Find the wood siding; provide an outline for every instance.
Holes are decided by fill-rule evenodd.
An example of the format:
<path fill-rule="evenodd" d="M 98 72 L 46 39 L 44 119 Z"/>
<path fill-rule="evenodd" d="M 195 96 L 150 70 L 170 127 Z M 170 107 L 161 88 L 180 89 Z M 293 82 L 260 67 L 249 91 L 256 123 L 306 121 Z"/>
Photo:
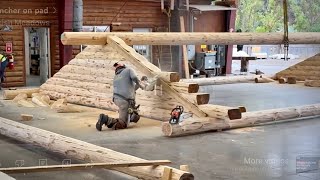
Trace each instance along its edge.
<path fill-rule="evenodd" d="M 167 19 L 166 15 L 162 14 L 160 6 L 160 2 L 142 2 L 130 0 L 119 0 L 115 1 L 111 0 L 84 0 L 84 25 L 110 25 L 114 22 L 120 22 L 122 25 L 112 27 L 112 31 L 132 31 L 132 28 L 138 27 L 147 28 L 155 28 L 160 27 L 167 26 Z"/>
<path fill-rule="evenodd" d="M 47 1 L 39 0 L 0 0 L 0 7 L 1 10 L 0 15 L 0 27 L 3 27 L 5 24 L 13 28 L 12 32 L 0 32 L 0 51 L 5 53 L 5 42 L 13 42 L 13 51 L 15 59 L 15 66 L 14 70 L 7 70 L 6 74 L 7 78 L 4 84 L 6 87 L 13 86 L 24 86 L 26 78 L 25 77 L 25 66 L 24 27 L 50 27 L 51 65 L 51 70 L 52 74 L 56 72 L 60 69 L 59 56 L 59 43 L 58 20 L 58 12 L 57 4 L 55 0 L 45 0 Z M 38 13 L 41 11 L 38 9 L 45 9 L 48 8 L 49 12 L 47 13 Z M 38 10 L 36 15 L 35 13 L 37 8 Z"/>

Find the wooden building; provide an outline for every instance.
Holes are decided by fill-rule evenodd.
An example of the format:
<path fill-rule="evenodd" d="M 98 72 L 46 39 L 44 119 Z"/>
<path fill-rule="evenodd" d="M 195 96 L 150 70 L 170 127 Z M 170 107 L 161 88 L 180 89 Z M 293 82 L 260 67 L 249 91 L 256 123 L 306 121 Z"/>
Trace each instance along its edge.
<path fill-rule="evenodd" d="M 5 53 L 7 43 L 12 43 L 12 47 L 15 60 L 15 66 L 14 70 L 7 70 L 6 74 L 7 78 L 4 86 L 8 87 L 15 86 L 24 86 L 43 83 L 45 79 L 54 75 L 62 66 L 66 64 L 80 51 L 81 47 L 63 46 L 60 41 L 60 34 L 66 31 L 73 31 L 73 12 L 74 0 L 1 0 L 0 5 L 0 53 Z M 235 10 L 225 9 L 213 9 L 210 5 L 212 0 L 189 0 L 189 4 L 184 0 L 175 0 L 173 4 L 170 0 L 164 0 L 164 10 L 161 9 L 161 0 L 83 0 L 83 31 L 103 31 L 156 32 L 180 32 L 180 17 L 184 16 L 185 31 L 204 32 L 225 32 L 234 27 L 235 17 Z M 182 48 L 179 46 L 160 46 L 138 45 L 133 47 L 156 65 L 165 71 L 175 71 L 183 73 L 182 58 Z M 231 56 L 229 56 L 227 65 L 225 69 L 227 73 L 231 71 Z M 200 47 L 195 47 L 195 51 L 201 51 Z M 228 1 L 226 4 L 234 3 Z"/>

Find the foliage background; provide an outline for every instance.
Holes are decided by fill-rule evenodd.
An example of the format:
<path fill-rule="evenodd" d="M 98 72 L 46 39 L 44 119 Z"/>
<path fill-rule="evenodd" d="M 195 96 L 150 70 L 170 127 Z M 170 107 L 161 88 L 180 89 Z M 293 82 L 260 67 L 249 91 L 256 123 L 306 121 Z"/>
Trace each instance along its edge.
<path fill-rule="evenodd" d="M 237 13 L 236 25 L 236 29 L 240 29 L 244 32 L 283 32 L 283 4 L 282 0 L 238 0 L 240 1 Z M 288 0 L 289 29 L 289 32 L 320 32 L 320 0 Z"/>

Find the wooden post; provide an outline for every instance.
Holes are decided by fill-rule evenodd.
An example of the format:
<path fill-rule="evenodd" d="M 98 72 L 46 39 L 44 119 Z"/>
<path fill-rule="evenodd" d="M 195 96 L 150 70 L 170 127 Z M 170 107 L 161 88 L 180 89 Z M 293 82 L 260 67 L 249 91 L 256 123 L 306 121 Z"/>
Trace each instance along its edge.
<path fill-rule="evenodd" d="M 190 78 L 189 65 L 188 58 L 187 47 L 186 45 L 182 45 L 183 59 L 184 70 L 186 79 L 189 79 Z M 182 16 L 180 16 L 180 28 L 181 32 L 185 32 L 185 30 L 184 17 Z"/>

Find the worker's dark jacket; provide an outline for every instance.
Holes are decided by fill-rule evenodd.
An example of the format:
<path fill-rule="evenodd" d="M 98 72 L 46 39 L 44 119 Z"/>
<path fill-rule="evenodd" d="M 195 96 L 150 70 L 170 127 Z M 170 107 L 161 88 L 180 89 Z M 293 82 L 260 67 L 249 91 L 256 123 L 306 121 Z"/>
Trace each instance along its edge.
<path fill-rule="evenodd" d="M 113 93 L 114 93 L 113 97 L 116 98 L 123 98 L 135 100 L 135 92 L 139 84 L 139 80 L 136 74 L 133 69 L 126 67 L 120 67 L 116 69 L 115 76 L 113 82 Z"/>

